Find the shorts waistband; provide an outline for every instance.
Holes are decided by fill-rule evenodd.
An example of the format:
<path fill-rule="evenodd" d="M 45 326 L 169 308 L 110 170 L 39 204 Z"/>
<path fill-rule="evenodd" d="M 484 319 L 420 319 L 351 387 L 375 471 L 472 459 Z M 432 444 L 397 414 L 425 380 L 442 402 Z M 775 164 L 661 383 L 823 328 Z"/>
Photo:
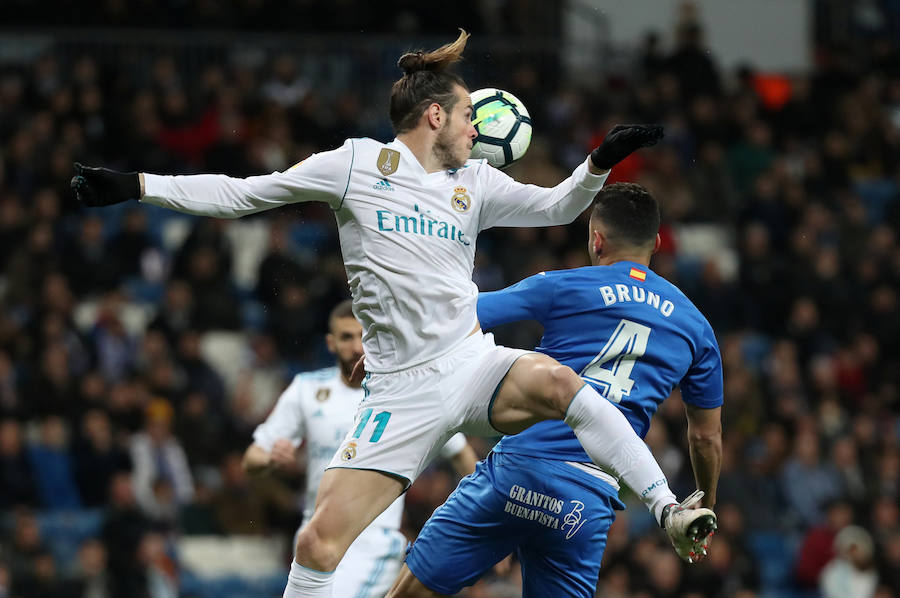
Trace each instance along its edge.
<path fill-rule="evenodd" d="M 493 339 L 492 333 L 484 333 L 482 329 L 478 328 L 477 330 L 452 346 L 449 350 L 442 354 L 429 360 L 409 367 L 388 371 L 370 372 L 374 375 L 413 375 L 430 370 L 432 371 L 439 370 L 444 366 L 461 351 L 470 350 L 482 343 L 487 338 Z"/>
<path fill-rule="evenodd" d="M 598 466 L 592 463 L 586 463 L 569 461 L 565 461 L 566 464 L 582 471 L 607 483 L 617 491 L 620 489 L 618 481 L 615 477 L 608 473 Z"/>

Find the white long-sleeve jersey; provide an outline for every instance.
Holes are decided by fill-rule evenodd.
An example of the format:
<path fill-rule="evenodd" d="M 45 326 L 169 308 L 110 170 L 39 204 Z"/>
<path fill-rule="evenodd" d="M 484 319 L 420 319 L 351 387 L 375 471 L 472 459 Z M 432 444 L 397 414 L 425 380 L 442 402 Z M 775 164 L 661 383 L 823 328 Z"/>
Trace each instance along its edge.
<path fill-rule="evenodd" d="M 411 367 L 448 353 L 476 327 L 477 288 L 472 280 L 476 239 L 480 231 L 496 226 L 550 226 L 570 223 L 589 205 L 607 177 L 590 174 L 586 160 L 564 181 L 552 188 L 521 184 L 481 160 L 470 160 L 461 168 L 428 174 L 406 145 L 398 139 L 386 144 L 370 139 L 348 139 L 341 148 L 316 154 L 284 172 L 238 179 L 220 175 L 164 176 L 145 174 L 145 194 L 141 201 L 193 214 L 231 219 L 293 202 L 324 201 L 335 211 L 343 257 L 352 294 L 354 313 L 363 325 L 367 371 L 385 373 Z"/>
<path fill-rule="evenodd" d="M 270 453 L 274 444 L 279 439 L 289 439 L 296 448 L 305 440 L 307 457 L 304 520 L 308 521 L 314 508 L 317 489 L 327 466 L 352 427 L 358 404 L 364 397 L 364 391 L 360 388 L 349 387 L 343 380 L 337 367 L 298 374 L 280 396 L 274 408 L 265 421 L 256 428 L 253 434 L 253 443 Z M 377 518 L 371 526 L 398 530 L 400 526 L 405 496 L 401 496 Z M 466 446 L 465 436 L 458 433 L 446 443 L 440 454 L 442 458 L 451 458 L 459 454 Z"/>

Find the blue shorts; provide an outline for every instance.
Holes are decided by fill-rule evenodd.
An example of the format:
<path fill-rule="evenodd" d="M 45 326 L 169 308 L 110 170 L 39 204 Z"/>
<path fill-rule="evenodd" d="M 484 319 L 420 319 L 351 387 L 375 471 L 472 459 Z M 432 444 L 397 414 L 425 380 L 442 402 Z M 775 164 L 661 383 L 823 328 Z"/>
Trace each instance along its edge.
<path fill-rule="evenodd" d="M 590 598 L 594 596 L 607 534 L 614 518 L 614 510 L 624 509 L 614 488 L 605 482 L 562 461 L 493 452 L 486 460 L 478 464 L 475 473 L 465 478 L 444 504 L 435 511 L 408 552 L 406 563 L 416 578 L 433 591 L 443 594 L 456 594 L 464 587 L 474 584 L 485 572 L 516 550 L 523 570 L 523 598 L 570 597 Z"/>

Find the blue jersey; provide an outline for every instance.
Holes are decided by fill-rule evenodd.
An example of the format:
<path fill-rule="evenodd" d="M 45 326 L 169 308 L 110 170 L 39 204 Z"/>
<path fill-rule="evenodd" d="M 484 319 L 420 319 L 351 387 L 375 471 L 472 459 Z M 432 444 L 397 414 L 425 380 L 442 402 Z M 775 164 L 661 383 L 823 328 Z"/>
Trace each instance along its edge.
<path fill-rule="evenodd" d="M 622 411 L 639 436 L 645 437 L 652 416 L 676 386 L 680 386 L 684 403 L 703 408 L 719 407 L 723 401 L 723 378 L 719 349 L 709 322 L 679 289 L 641 264 L 625 261 L 606 266 L 593 266 L 538 274 L 500 291 L 481 293 L 478 300 L 478 317 L 484 329 L 519 320 L 536 320 L 544 326 L 544 333 L 537 350 L 570 367 Z M 493 450 L 497 452 L 582 462 L 590 461 L 571 429 L 561 421 L 543 421 L 516 435 L 504 437 Z"/>

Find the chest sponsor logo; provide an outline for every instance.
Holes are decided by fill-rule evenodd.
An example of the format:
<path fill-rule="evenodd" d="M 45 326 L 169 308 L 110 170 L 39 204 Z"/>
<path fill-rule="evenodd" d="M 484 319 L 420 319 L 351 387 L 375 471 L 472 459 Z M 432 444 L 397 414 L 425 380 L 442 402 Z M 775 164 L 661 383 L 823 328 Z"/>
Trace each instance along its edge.
<path fill-rule="evenodd" d="M 377 226 L 379 231 L 385 233 L 411 234 L 432 237 L 436 237 L 458 242 L 466 247 L 472 244 L 462 230 L 458 229 L 454 223 L 437 219 L 431 216 L 431 211 L 421 211 L 418 205 L 414 205 L 414 215 L 408 216 L 397 214 L 389 210 L 376 210 Z"/>
<path fill-rule="evenodd" d="M 384 176 L 390 175 L 396 172 L 399 166 L 400 159 L 400 155 L 398 151 L 386 148 L 382 148 L 378 156 L 376 166 L 380 173 Z"/>
<path fill-rule="evenodd" d="M 466 188 L 462 186 L 459 186 L 454 189 L 454 193 L 451 199 L 451 204 L 454 210 L 461 213 L 467 212 L 471 206 L 471 199 Z"/>
<path fill-rule="evenodd" d="M 316 390 L 315 397 L 316 402 L 323 402 L 327 401 L 330 397 L 331 389 L 327 387 L 322 387 Z"/>

